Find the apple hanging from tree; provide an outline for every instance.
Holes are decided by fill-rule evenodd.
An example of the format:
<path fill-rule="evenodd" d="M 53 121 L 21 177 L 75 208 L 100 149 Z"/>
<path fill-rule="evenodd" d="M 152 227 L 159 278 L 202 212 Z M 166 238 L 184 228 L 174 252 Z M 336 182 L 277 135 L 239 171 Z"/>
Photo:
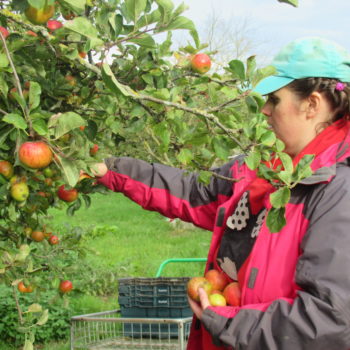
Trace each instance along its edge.
<path fill-rule="evenodd" d="M 59 239 L 58 236 L 54 235 L 51 235 L 48 240 L 50 245 L 55 245 L 59 243 Z"/>
<path fill-rule="evenodd" d="M 49 30 L 51 33 L 60 28 L 63 26 L 62 22 L 55 20 L 48 20 L 46 25 Z"/>
<path fill-rule="evenodd" d="M 93 156 L 98 152 L 99 146 L 96 144 L 95 143 L 91 149 L 90 147 L 90 155 Z"/>
<path fill-rule="evenodd" d="M 191 60 L 191 66 L 194 71 L 201 74 L 208 72 L 211 66 L 211 61 L 210 57 L 207 54 L 201 53 L 194 55 Z"/>
<path fill-rule="evenodd" d="M 0 26 L 0 30 L 2 34 L 5 39 L 8 37 L 9 33 L 9 31 L 4 27 Z"/>
<path fill-rule="evenodd" d="M 19 202 L 23 202 L 24 201 L 28 198 L 29 194 L 29 190 L 28 185 L 24 182 L 19 182 L 11 185 L 10 193 L 12 198 Z"/>
<path fill-rule="evenodd" d="M 36 230 L 32 232 L 30 236 L 34 241 L 39 242 L 43 241 L 45 238 L 45 236 L 43 232 L 38 230 Z"/>
<path fill-rule="evenodd" d="M 14 171 L 13 165 L 9 162 L 5 160 L 1 160 L 0 163 L 0 174 L 4 176 L 6 179 L 10 179 L 13 175 Z"/>
<path fill-rule="evenodd" d="M 72 202 L 76 200 L 78 196 L 78 192 L 77 189 L 73 188 L 69 189 L 65 189 L 65 187 L 66 186 L 62 185 L 58 188 L 57 194 L 60 199 L 67 202 Z"/>
<path fill-rule="evenodd" d="M 35 141 L 31 142 L 29 141 L 22 144 L 19 149 L 19 158 L 22 163 L 30 168 L 35 169 L 45 168 L 52 162 L 53 156 L 52 152 L 49 146 L 45 143 L 41 141 Z"/>
<path fill-rule="evenodd" d="M 68 293 L 69 292 L 73 289 L 73 285 L 71 281 L 67 280 L 64 280 L 60 282 L 59 287 L 60 292 L 64 293 Z"/>

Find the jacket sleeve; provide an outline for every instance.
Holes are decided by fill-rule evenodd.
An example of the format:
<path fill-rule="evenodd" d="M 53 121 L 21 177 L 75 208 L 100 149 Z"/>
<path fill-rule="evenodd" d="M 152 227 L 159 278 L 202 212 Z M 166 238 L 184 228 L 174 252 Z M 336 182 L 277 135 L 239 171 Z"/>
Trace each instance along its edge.
<path fill-rule="evenodd" d="M 106 175 L 99 179 L 99 182 L 115 192 L 120 192 L 142 206 L 144 209 L 156 211 L 170 218 L 179 218 L 184 221 L 190 222 L 202 228 L 210 230 L 213 228 L 217 207 L 221 202 L 232 194 L 232 182 L 212 176 L 211 181 L 207 186 L 198 181 L 198 175 L 195 173 L 188 173 L 183 170 L 159 164 L 151 163 L 136 159 L 127 157 L 117 158 L 113 157 L 105 160 L 108 170 Z M 226 177 L 230 177 L 232 162 L 212 171 Z"/>
<path fill-rule="evenodd" d="M 322 184 L 320 191 L 315 191 L 308 200 L 307 215 L 309 219 L 309 226 L 301 245 L 302 253 L 297 264 L 295 280 L 301 289 L 295 299 L 277 299 L 265 304 L 247 305 L 240 307 L 227 307 L 226 309 L 209 307 L 203 313 L 202 321 L 205 327 L 213 336 L 214 340 L 230 345 L 236 350 L 248 349 L 253 350 L 345 350 L 350 349 L 350 201 L 350 169 L 346 167 L 337 168 L 337 175 L 328 185 Z"/>

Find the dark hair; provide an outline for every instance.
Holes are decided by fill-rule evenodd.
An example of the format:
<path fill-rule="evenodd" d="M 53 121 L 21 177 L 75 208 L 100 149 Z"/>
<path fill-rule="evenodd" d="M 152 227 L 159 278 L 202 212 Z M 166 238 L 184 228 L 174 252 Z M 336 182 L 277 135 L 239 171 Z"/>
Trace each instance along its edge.
<path fill-rule="evenodd" d="M 310 78 L 296 79 L 287 86 L 301 98 L 307 98 L 312 92 L 316 91 L 323 94 L 329 102 L 333 110 L 335 111 L 332 122 L 333 122 L 344 117 L 348 119 L 350 118 L 350 88 L 348 84 L 344 83 L 345 86 L 343 90 L 340 91 L 336 89 L 336 85 L 340 81 L 336 79 L 326 78 L 321 78 L 318 77 L 314 78 Z"/>

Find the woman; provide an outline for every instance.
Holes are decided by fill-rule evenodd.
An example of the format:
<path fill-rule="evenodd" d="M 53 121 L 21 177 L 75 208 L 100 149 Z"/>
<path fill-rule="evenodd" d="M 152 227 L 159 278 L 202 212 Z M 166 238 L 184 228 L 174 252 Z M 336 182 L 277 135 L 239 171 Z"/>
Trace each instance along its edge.
<path fill-rule="evenodd" d="M 312 164 L 313 175 L 305 179 L 292 190 L 291 198 L 286 207 L 286 224 L 279 233 L 271 234 L 263 221 L 270 207 L 269 196 L 274 188 L 245 165 L 241 156 L 215 171 L 221 175 L 243 179 L 233 184 L 214 176 L 208 187 L 196 181 L 196 174 L 189 175 L 181 170 L 128 158 L 111 158 L 100 164 L 97 173 L 100 182 L 112 190 L 121 192 L 147 209 L 157 211 L 171 218 L 177 217 L 203 228 L 214 230 L 206 268 L 224 271 L 231 279 L 239 282 L 241 294 L 241 306 L 211 307 L 205 292 L 200 289 L 200 303 L 188 300 L 195 315 L 188 344 L 189 350 L 216 349 L 295 350 L 300 349 L 335 350 L 350 349 L 350 207 L 350 170 L 347 160 L 350 156 L 349 88 L 347 84 L 350 80 L 350 55 L 336 44 L 319 38 L 304 38 L 291 43 L 281 50 L 273 62 L 277 72 L 260 83 L 255 90 L 268 97 L 262 110 L 276 134 L 286 145 L 285 151 L 292 157 L 295 165 L 306 154 L 316 155 Z"/>

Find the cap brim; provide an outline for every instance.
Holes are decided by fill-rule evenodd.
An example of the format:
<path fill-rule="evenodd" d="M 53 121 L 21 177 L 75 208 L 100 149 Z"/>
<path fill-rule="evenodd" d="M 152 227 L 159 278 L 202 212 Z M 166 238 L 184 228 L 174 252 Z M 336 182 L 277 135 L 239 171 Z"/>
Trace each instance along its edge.
<path fill-rule="evenodd" d="M 252 90 L 262 95 L 266 95 L 280 89 L 285 86 L 292 82 L 294 80 L 293 78 L 285 77 L 273 76 L 269 76 L 258 83 L 256 87 Z"/>

